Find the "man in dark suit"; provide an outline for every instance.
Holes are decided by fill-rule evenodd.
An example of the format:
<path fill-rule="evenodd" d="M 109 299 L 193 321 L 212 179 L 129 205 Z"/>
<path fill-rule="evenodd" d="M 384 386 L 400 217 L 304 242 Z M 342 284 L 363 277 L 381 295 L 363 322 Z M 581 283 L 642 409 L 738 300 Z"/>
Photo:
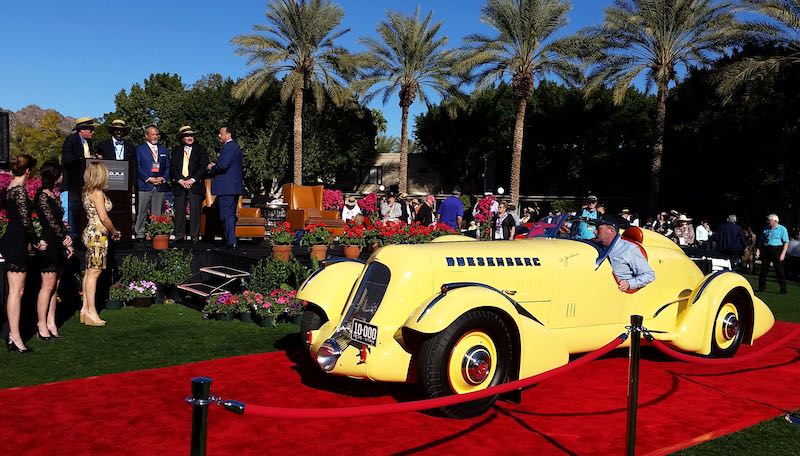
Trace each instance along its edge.
<path fill-rule="evenodd" d="M 85 168 L 84 163 L 87 158 L 102 158 L 94 152 L 92 145 L 92 139 L 95 129 L 98 125 L 92 117 L 83 117 L 76 120 L 74 132 L 66 138 L 62 146 L 62 155 L 61 159 L 63 170 L 63 180 L 60 187 L 61 191 L 61 200 L 65 218 L 70 228 L 70 236 L 77 240 L 79 231 L 77 226 L 78 212 L 82 206 L 81 201 L 81 192 L 83 184 L 82 170 Z"/>
<path fill-rule="evenodd" d="M 129 132 L 129 127 L 126 126 L 124 120 L 118 119 L 111 122 L 112 123 L 108 126 L 113 138 L 98 143 L 96 150 L 106 160 L 126 160 L 130 161 L 135 160 L 136 150 L 135 146 L 129 142 L 125 141 L 124 138 Z"/>
<path fill-rule="evenodd" d="M 170 174 L 174 199 L 175 221 L 175 237 L 177 242 L 185 239 L 186 205 L 188 200 L 190 211 L 190 233 L 193 243 L 197 244 L 199 238 L 201 209 L 205 188 L 204 180 L 209 160 L 206 148 L 195 141 L 196 132 L 189 126 L 184 126 L 179 129 L 178 136 L 181 144 L 172 149 L 170 168 Z"/>
<path fill-rule="evenodd" d="M 168 189 L 167 180 L 169 176 L 169 152 L 165 146 L 158 144 L 160 137 L 160 132 L 156 126 L 152 125 L 145 128 L 145 142 L 136 148 L 138 200 L 137 207 L 137 214 L 135 226 L 135 235 L 138 240 L 143 240 L 145 236 L 145 225 L 149 211 L 151 215 L 161 215 L 163 206 L 165 193 Z"/>
<path fill-rule="evenodd" d="M 243 154 L 239 146 L 233 139 L 233 131 L 230 127 L 226 126 L 219 129 L 218 138 L 223 145 L 216 163 L 209 163 L 208 170 L 214 176 L 211 185 L 212 194 L 218 196 L 220 216 L 223 226 L 226 239 L 226 249 L 236 250 L 235 228 L 236 224 L 236 206 L 243 189 L 243 174 L 242 170 L 243 160 Z"/>

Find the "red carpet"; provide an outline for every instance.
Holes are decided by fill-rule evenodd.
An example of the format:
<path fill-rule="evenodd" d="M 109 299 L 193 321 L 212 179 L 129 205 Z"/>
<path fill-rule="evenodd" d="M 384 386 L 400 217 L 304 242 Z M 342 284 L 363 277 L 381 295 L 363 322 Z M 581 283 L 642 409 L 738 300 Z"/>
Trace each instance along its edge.
<path fill-rule="evenodd" d="M 246 356 L 27 387 L 0 390 L 0 446 L 5 454 L 23 455 L 54 454 L 189 454 L 191 407 L 182 402 L 190 391 L 190 377 L 205 375 L 214 379 L 212 394 L 255 404 L 291 407 L 331 407 L 389 403 L 414 399 L 414 387 L 366 383 L 323 376 L 291 360 L 301 354 L 279 352 Z M 493 454 L 620 454 L 624 452 L 627 360 L 626 350 L 618 350 L 609 356 L 545 382 L 525 392 L 520 405 L 502 403 L 484 416 L 469 420 L 450 420 L 419 413 L 302 422 L 238 416 L 214 406 L 209 413 L 208 455 L 289 452 L 303 454 L 452 454 L 464 451 Z M 693 365 L 669 360 L 648 346 L 642 360 L 637 449 L 639 454 L 663 454 L 746 427 L 800 407 L 800 343 L 800 336 L 779 349 L 747 363 L 721 366 Z M 781 322 L 754 347 L 742 347 L 741 355 L 768 345 L 799 326 Z"/>

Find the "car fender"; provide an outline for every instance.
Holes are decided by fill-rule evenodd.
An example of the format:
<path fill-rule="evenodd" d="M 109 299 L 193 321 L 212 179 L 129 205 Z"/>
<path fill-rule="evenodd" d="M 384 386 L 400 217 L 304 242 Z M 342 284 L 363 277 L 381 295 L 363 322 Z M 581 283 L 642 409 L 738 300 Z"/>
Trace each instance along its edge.
<path fill-rule="evenodd" d="M 773 326 L 774 318 L 771 312 L 764 303 L 753 295 L 752 287 L 746 279 L 739 274 L 729 271 L 718 271 L 706 276 L 694 290 L 688 298 L 685 310 L 679 310 L 677 330 L 677 335 L 672 343 L 680 349 L 706 355 L 710 353 L 714 321 L 719 306 L 730 292 L 737 292 L 743 306 L 740 321 L 747 319 L 743 327 L 744 333 L 743 343 L 752 344 L 753 340 L 767 332 Z"/>
<path fill-rule="evenodd" d="M 348 298 L 353 286 L 365 269 L 365 263 L 353 260 L 345 260 L 341 261 L 323 261 L 322 266 L 316 270 L 301 284 L 296 297 L 318 307 L 324 313 L 323 320 L 338 321 L 338 317 L 342 312 L 347 303 Z M 342 286 L 342 284 L 350 284 L 350 286 Z"/>
<path fill-rule="evenodd" d="M 472 285 L 460 284 L 459 288 L 451 289 L 433 297 L 415 310 L 406 320 L 404 327 L 424 335 L 431 335 L 441 332 L 463 314 L 476 309 L 488 309 L 499 313 L 513 333 L 512 337 L 517 343 L 514 378 L 525 378 L 566 364 L 569 359 L 569 353 L 561 340 L 539 322 L 536 317 L 530 314 L 517 303 L 500 291 L 488 286 L 477 284 Z"/>

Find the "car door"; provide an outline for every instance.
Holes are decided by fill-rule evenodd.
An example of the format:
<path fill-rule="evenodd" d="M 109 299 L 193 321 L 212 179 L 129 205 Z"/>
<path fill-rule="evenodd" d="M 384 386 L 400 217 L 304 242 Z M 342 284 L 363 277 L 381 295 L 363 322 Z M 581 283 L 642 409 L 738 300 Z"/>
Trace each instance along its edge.
<path fill-rule="evenodd" d="M 549 327 L 559 328 L 583 327 L 619 323 L 624 303 L 623 294 L 618 290 L 608 261 L 601 257 L 604 250 L 598 245 L 588 241 L 569 240 L 563 242 L 569 245 L 558 258 L 553 276 L 552 310 Z"/>

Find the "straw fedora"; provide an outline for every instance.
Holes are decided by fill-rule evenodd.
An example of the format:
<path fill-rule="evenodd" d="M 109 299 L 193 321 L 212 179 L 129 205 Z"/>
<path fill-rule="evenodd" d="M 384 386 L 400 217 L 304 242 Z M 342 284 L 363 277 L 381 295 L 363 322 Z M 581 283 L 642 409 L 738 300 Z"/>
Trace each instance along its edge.
<path fill-rule="evenodd" d="M 178 134 L 178 137 L 190 136 L 194 136 L 198 133 L 191 128 L 193 127 L 186 125 L 188 126 L 184 126 L 180 127 Z"/>
<path fill-rule="evenodd" d="M 694 219 L 689 218 L 684 214 L 680 214 L 680 215 L 676 220 L 676 222 L 690 222 Z"/>
<path fill-rule="evenodd" d="M 77 131 L 85 129 L 94 129 L 99 126 L 96 121 L 94 117 L 83 117 L 76 119 L 76 123 L 73 131 Z"/>
<path fill-rule="evenodd" d="M 346 202 L 345 203 L 349 205 L 355 205 L 357 202 L 355 196 L 349 196 L 346 200 Z"/>
<path fill-rule="evenodd" d="M 130 131 L 130 127 L 126 126 L 126 124 L 124 120 L 120 119 L 115 119 L 109 124 L 108 125 L 108 129 L 113 131 L 114 130 L 121 130 L 125 132 L 129 132 Z"/>

